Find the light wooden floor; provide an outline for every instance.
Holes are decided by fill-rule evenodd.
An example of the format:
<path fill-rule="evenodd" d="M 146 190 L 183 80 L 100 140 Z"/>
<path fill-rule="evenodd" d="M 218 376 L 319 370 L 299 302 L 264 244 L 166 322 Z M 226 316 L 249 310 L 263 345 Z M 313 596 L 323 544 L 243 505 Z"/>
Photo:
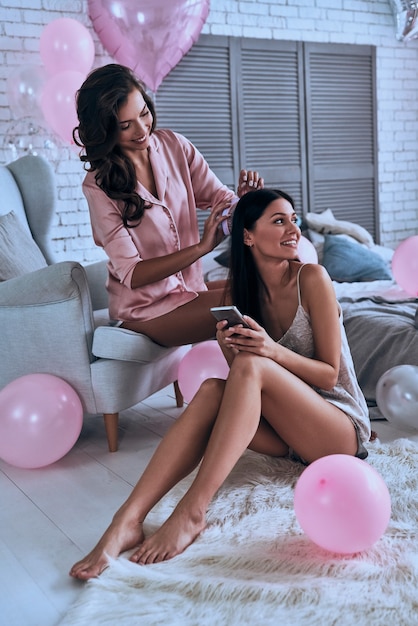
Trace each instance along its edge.
<path fill-rule="evenodd" d="M 100 417 L 87 417 L 78 442 L 64 458 L 49 467 L 35 470 L 18 469 L 0 461 L 0 624 L 6 626 L 53 626 L 57 624 L 80 593 L 83 584 L 70 578 L 67 573 L 72 564 L 90 550 L 109 523 L 113 513 L 130 492 L 160 439 L 181 410 L 175 407 L 173 388 L 170 386 L 121 415 L 119 452 L 112 454 L 107 452 L 103 423 Z M 405 435 L 386 422 L 372 422 L 381 441 L 388 441 Z"/>

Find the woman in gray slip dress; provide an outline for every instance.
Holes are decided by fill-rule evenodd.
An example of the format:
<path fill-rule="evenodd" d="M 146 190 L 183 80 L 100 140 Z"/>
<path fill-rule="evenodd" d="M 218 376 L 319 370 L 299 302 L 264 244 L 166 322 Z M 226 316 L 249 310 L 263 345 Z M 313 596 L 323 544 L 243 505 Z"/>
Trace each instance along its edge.
<path fill-rule="evenodd" d="M 326 455 L 340 453 L 364 458 L 368 455 L 364 445 L 370 438 L 370 425 L 366 403 L 358 385 L 342 322 L 342 315 L 331 280 L 323 267 L 316 264 L 302 264 L 298 259 L 297 247 L 301 235 L 292 198 L 282 191 L 265 189 L 249 192 L 239 200 L 233 217 L 229 285 L 233 303 L 240 309 L 249 328 L 240 325 L 227 328 L 225 320 L 217 323 L 217 339 L 230 366 L 228 380 L 210 379 L 204 382 L 184 412 L 173 425 L 161 442 L 144 473 L 94 549 L 71 569 L 70 575 L 84 580 L 98 575 L 107 566 L 107 556 L 115 557 L 124 551 L 135 548 L 129 560 L 142 564 L 154 563 L 169 559 L 183 551 L 204 529 L 207 510 L 212 499 L 246 448 L 274 456 L 294 456 L 307 464 Z M 146 515 L 165 493 L 200 464 L 199 469 L 189 489 L 167 520 L 155 534 L 145 538 L 142 527 Z"/>

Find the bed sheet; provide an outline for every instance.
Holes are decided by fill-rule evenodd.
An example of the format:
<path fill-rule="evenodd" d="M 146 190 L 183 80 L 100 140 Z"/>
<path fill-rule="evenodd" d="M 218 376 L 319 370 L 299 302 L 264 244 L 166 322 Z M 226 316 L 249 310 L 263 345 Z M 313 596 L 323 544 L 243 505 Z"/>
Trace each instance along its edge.
<path fill-rule="evenodd" d="M 378 280 L 376 281 L 343 283 L 333 282 L 337 298 L 340 302 L 355 302 L 370 298 L 390 302 L 412 301 L 417 300 L 412 297 L 406 292 L 393 280 Z"/>
<path fill-rule="evenodd" d="M 370 283 L 335 284 L 337 297 L 342 307 L 344 324 L 358 380 L 369 406 L 371 420 L 384 418 L 376 405 L 376 387 L 380 378 L 387 370 L 399 365 L 409 364 L 418 366 L 418 299 L 412 297 L 392 281 L 374 281 Z"/>

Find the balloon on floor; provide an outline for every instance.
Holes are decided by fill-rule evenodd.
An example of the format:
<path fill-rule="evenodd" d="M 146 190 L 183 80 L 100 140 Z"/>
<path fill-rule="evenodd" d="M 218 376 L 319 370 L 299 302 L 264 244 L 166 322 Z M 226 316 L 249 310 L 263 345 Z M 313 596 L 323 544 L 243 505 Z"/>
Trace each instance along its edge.
<path fill-rule="evenodd" d="M 81 432 L 83 417 L 83 410 L 81 402 L 76 392 L 67 382 L 53 375 L 42 373 L 36 373 L 23 376 L 14 380 L 0 391 L 0 458 L 14 466 L 22 468 L 38 468 L 46 466 L 60 459 L 73 447 Z"/>
<path fill-rule="evenodd" d="M 190 402 L 199 388 L 203 381 L 209 378 L 215 378 L 226 379 L 229 372 L 229 367 L 221 350 L 217 341 L 213 340 L 209 340 L 195 345 L 191 350 L 186 353 L 179 365 L 178 380 L 180 389 L 186 402 Z"/>
<path fill-rule="evenodd" d="M 401 428 L 407 428 L 418 429 L 418 366 L 409 364 L 404 364 L 393 367 L 386 371 L 379 379 L 376 386 L 376 402 L 380 411 L 386 419 Z"/>
<path fill-rule="evenodd" d="M 368 549 L 383 535 L 389 523 L 391 512 L 391 501 L 387 486 L 378 472 L 366 462 L 350 455 L 335 454 L 320 458 L 309 465 L 303 472 L 297 482 L 294 495 L 294 509 L 298 522 L 308 537 L 319 546 L 329 551 L 342 554 L 350 554 Z"/>

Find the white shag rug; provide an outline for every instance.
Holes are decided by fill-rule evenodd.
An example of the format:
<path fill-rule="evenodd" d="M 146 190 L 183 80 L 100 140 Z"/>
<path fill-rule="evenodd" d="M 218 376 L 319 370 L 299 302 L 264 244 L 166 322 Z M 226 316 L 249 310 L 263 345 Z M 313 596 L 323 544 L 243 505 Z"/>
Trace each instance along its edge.
<path fill-rule="evenodd" d="M 308 626 L 411 626 L 418 625 L 418 445 L 406 439 L 399 439 L 389 444 L 370 443 L 368 462 L 381 474 L 387 485 L 392 499 L 392 515 L 387 531 L 368 551 L 349 556 L 330 553 L 313 544 L 300 528 L 293 510 L 293 490 L 304 467 L 286 459 L 274 459 L 248 452 L 241 459 L 211 505 L 207 529 L 184 553 L 167 562 L 146 566 L 132 564 L 123 556 L 112 563 L 99 578 L 88 582 L 76 603 L 59 626 L 137 626 L 175 625 L 188 626 L 281 625 Z M 147 532 L 152 531 L 167 517 L 190 482 L 189 477 L 173 490 L 152 512 Z"/>

